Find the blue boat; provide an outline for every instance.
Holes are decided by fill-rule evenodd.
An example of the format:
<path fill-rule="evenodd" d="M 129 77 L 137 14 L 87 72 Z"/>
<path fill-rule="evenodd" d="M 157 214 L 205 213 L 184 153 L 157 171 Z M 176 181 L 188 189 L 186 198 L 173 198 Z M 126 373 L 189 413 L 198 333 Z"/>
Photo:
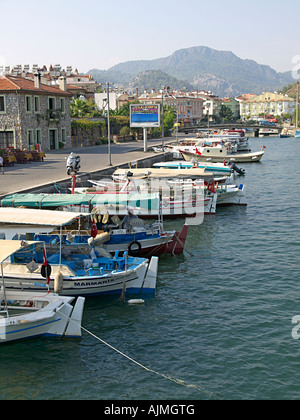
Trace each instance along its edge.
<path fill-rule="evenodd" d="M 50 290 L 63 296 L 93 296 L 113 294 L 121 295 L 130 294 L 154 294 L 156 285 L 158 257 L 152 257 L 151 261 L 143 258 L 131 257 L 126 253 L 120 258 L 117 251 L 112 258 L 103 257 L 96 249 L 92 249 L 90 254 L 86 254 L 79 249 L 71 249 L 63 247 L 63 251 L 52 252 L 48 249 L 46 258 L 47 264 L 44 266 L 45 256 L 43 249 L 33 246 L 28 250 L 18 252 L 11 256 L 9 261 L 5 262 L 3 268 L 3 273 L 7 289 L 31 291 L 45 291 L 49 285 Z M 48 267 L 49 273 L 44 275 L 45 283 L 40 280 L 43 267 Z"/>
<path fill-rule="evenodd" d="M 295 134 L 295 138 L 300 138 L 300 131 L 296 131 Z"/>
<path fill-rule="evenodd" d="M 230 176 L 231 174 L 231 168 L 221 163 L 215 163 L 197 162 L 196 165 L 197 168 L 205 169 L 205 171 L 215 174 L 222 175 L 226 175 Z M 170 161 L 166 162 L 162 162 L 154 163 L 153 167 L 159 168 L 180 169 L 189 169 L 195 167 L 195 163 L 188 161 Z"/>
<path fill-rule="evenodd" d="M 96 242 L 96 234 L 89 239 L 95 239 L 95 243 L 80 243 L 80 241 L 68 242 L 63 240 L 63 229 L 79 218 L 81 214 L 75 213 L 48 211 L 29 209 L 1 208 L 0 217 L 1 233 L 12 239 L 22 239 L 26 234 L 25 245 L 28 239 L 35 239 L 36 246 L 32 245 L 29 249 L 19 251 L 10 257 L 3 265 L 3 272 L 7 288 L 19 290 L 34 291 L 46 290 L 47 285 L 51 291 L 66 296 L 93 296 L 107 294 L 122 294 L 126 292 L 132 294 L 151 294 L 155 293 L 158 262 L 158 256 L 153 256 L 150 260 L 132 255 L 131 257 L 126 250 L 121 257 L 118 250 L 112 254 L 108 252 Z M 41 283 L 41 271 L 49 264 L 52 270 L 47 276 L 47 282 Z M 37 246 L 42 242 L 37 242 L 38 238 L 43 238 L 42 246 Z M 17 232 L 16 237 L 12 236 Z"/>

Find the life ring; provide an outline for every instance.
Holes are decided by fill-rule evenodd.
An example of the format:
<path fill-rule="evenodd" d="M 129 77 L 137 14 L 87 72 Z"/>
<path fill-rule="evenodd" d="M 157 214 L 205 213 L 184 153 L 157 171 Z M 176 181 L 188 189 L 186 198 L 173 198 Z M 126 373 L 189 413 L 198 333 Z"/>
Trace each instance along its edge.
<path fill-rule="evenodd" d="M 138 255 L 140 252 L 142 248 L 141 244 L 139 244 L 141 243 L 137 241 L 133 241 L 129 244 L 128 249 L 129 254 L 134 255 Z M 137 249 L 135 248 L 136 246 L 138 247 Z"/>
<path fill-rule="evenodd" d="M 48 265 L 42 265 L 41 268 L 41 276 L 45 278 L 50 277 L 52 269 L 50 265 L 51 264 L 46 264 Z"/>

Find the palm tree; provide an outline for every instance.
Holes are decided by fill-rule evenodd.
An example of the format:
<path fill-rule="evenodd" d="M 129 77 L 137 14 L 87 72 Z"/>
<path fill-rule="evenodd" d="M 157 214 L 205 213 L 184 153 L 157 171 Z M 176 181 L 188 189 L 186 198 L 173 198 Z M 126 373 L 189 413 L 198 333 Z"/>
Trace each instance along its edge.
<path fill-rule="evenodd" d="M 73 100 L 70 105 L 71 115 L 71 117 L 75 117 L 82 118 L 86 116 L 89 112 L 89 107 L 86 101 L 78 98 L 78 99 Z"/>

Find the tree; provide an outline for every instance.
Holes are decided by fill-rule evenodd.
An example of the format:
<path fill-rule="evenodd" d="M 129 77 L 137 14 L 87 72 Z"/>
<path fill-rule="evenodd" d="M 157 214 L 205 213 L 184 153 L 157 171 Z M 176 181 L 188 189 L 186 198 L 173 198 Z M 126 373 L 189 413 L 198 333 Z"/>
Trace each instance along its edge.
<path fill-rule="evenodd" d="M 169 105 L 165 105 L 164 108 L 164 134 L 169 135 L 172 128 L 173 128 L 176 118 L 176 113 L 175 108 Z"/>
<path fill-rule="evenodd" d="M 81 118 L 88 117 L 92 118 L 94 117 L 101 116 L 103 112 L 99 112 L 95 103 L 91 97 L 88 101 L 78 98 L 74 100 L 73 100 L 70 105 L 71 113 L 71 117 L 76 118 Z"/>
<path fill-rule="evenodd" d="M 120 109 L 110 110 L 110 114 L 116 116 L 128 116 L 129 118 L 130 110 L 130 105 L 133 104 L 138 104 L 141 102 L 137 101 L 131 101 L 133 102 L 128 102 L 122 105 L 122 106 Z"/>
<path fill-rule="evenodd" d="M 71 115 L 71 117 L 75 117 L 82 118 L 86 116 L 87 116 L 88 110 L 89 109 L 86 101 L 78 98 L 78 99 L 73 100 L 70 105 Z"/>
<path fill-rule="evenodd" d="M 222 105 L 220 112 L 220 117 L 223 118 L 224 121 L 228 121 L 233 119 L 233 114 L 232 110 L 228 107 L 224 105 Z"/>

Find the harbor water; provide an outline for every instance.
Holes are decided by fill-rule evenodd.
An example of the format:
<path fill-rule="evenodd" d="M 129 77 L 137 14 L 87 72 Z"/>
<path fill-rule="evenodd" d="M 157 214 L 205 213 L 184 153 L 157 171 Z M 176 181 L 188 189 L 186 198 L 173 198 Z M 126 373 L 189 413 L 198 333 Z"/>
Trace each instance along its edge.
<path fill-rule="evenodd" d="M 166 256 L 160 259 L 156 297 L 146 299 L 144 304 L 134 305 L 118 301 L 118 297 L 86 299 L 83 321 L 84 330 L 81 339 L 63 339 L 39 338 L 0 346 L 0 399 L 160 400 L 255 399 L 298 399 L 300 395 L 300 340 L 292 337 L 292 318 L 300 314 L 299 274 L 300 270 L 300 200 L 299 171 L 300 141 L 294 138 L 285 139 L 275 138 L 249 139 L 252 151 L 259 150 L 262 145 L 267 146 L 261 163 L 238 164 L 246 170 L 246 175 L 237 180 L 247 186 L 247 207 L 219 207 L 215 216 L 205 216 L 203 225 L 190 227 L 186 245 L 188 252 L 177 258 Z M 176 221 L 166 225 L 180 227 L 182 222 Z M 123 353 L 118 353 L 106 343 Z"/>

